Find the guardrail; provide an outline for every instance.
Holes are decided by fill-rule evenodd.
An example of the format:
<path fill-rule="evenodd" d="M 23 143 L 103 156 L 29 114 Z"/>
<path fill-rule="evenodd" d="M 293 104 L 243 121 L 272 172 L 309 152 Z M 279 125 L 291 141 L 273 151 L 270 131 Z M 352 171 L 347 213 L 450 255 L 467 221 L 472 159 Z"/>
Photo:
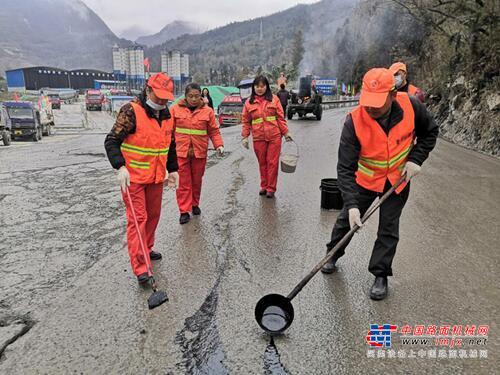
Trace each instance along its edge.
<path fill-rule="evenodd" d="M 325 109 L 338 108 L 355 106 L 359 104 L 359 99 L 350 99 L 348 100 L 337 100 L 323 101 L 322 104 Z"/>

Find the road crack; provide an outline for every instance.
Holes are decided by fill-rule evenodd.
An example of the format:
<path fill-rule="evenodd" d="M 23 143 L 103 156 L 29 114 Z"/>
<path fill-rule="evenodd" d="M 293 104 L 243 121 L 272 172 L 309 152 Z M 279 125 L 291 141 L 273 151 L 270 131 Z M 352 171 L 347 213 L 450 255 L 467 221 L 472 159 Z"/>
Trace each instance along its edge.
<path fill-rule="evenodd" d="M 16 333 L 11 337 L 4 342 L 0 347 L 0 360 L 4 359 L 4 353 L 7 348 L 14 343 L 20 338 L 24 336 L 34 326 L 36 322 L 30 318 L 28 314 L 23 316 L 17 317 L 12 317 L 5 319 L 0 319 L 0 327 L 9 327 L 13 325 L 23 325 L 20 331 Z"/>
<path fill-rule="evenodd" d="M 231 220 L 241 209 L 238 202 L 237 195 L 245 181 L 240 169 L 242 157 L 232 162 L 232 184 L 228 192 L 223 211 L 221 215 L 215 219 L 216 240 L 217 260 L 216 259 L 218 277 L 210 292 L 198 310 L 191 316 L 185 319 L 183 329 L 177 333 L 175 341 L 181 348 L 183 361 L 176 365 L 180 370 L 184 368 L 188 374 L 205 374 L 210 373 L 229 374 L 229 370 L 224 365 L 225 356 L 216 321 L 216 316 L 219 298 L 219 286 L 228 264 L 228 255 L 233 247 L 231 243 Z"/>

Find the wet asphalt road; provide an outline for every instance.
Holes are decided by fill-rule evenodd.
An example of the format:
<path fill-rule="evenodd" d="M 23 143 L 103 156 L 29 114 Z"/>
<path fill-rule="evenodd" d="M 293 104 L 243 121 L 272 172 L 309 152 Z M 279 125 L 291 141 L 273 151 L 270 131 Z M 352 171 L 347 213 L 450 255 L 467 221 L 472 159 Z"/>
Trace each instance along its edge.
<path fill-rule="evenodd" d="M 280 174 L 276 200 L 258 197 L 258 166 L 253 152 L 242 149 L 238 143 L 240 127 L 222 130 L 228 153 L 223 159 L 211 155 L 204 181 L 200 217 L 180 227 L 174 192 L 166 189 L 156 248 L 165 258 L 154 266 L 160 287 L 168 291 L 171 301 L 151 312 L 147 307 L 148 290 L 139 289 L 131 272 L 126 249 L 124 211 L 115 177 L 104 155 L 103 140 L 113 120 L 104 113 L 88 113 L 88 129 L 78 129 L 82 121 L 78 106 L 64 106 L 58 117 L 59 133 L 38 143 L 17 142 L 8 148 L 0 147 L 0 270 L 0 348 L 5 348 L 0 361 L 0 374 L 34 373 L 271 374 L 355 374 L 371 370 L 377 373 L 429 373 L 490 374 L 498 370 L 499 260 L 500 161 L 441 141 L 412 186 L 411 196 L 401 219 L 401 236 L 387 300 L 372 302 L 367 295 L 374 277 L 366 271 L 377 228 L 376 214 L 353 240 L 335 275 L 317 275 L 294 300 L 295 320 L 285 335 L 274 338 L 274 345 L 254 321 L 253 312 L 257 299 L 270 292 L 285 294 L 321 259 L 338 212 L 320 211 L 320 179 L 336 175 L 337 150 L 342 121 L 348 109 L 327 110 L 321 123 L 313 120 L 290 121 L 290 129 L 299 144 L 301 156 L 296 174 Z M 404 325 L 489 324 L 488 359 L 368 359 L 365 336 L 370 323 Z"/>

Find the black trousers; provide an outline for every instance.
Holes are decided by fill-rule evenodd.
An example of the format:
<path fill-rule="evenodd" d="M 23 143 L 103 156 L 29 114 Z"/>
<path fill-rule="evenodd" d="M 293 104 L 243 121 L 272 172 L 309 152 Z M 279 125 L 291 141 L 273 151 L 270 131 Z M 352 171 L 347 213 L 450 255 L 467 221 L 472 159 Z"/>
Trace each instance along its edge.
<path fill-rule="evenodd" d="M 395 255 L 396 249 L 399 239 L 399 220 L 403 209 L 409 196 L 410 183 L 399 194 L 393 193 L 389 197 L 379 208 L 379 224 L 377 236 L 374 246 L 369 264 L 369 272 L 376 276 L 392 276 L 392 262 Z M 339 215 L 332 231 L 331 240 L 327 245 L 327 251 L 329 251 L 350 231 L 349 217 L 348 210 L 344 207 Z M 382 194 L 365 189 L 358 185 L 359 192 L 358 199 L 358 207 L 362 217 L 367 210 L 376 198 Z M 349 239 L 344 246 L 339 249 L 333 259 L 336 260 L 345 254 L 345 250 L 351 239 Z M 391 186 L 388 179 L 384 189 L 384 192 L 390 189 Z"/>

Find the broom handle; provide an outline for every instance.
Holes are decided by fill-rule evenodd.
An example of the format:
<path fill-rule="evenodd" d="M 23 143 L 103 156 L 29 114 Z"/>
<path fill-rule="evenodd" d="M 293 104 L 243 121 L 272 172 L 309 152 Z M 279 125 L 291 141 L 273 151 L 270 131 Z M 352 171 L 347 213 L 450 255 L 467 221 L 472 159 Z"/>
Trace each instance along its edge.
<path fill-rule="evenodd" d="M 310 280 L 333 256 L 354 234 L 360 227 L 356 223 L 345 236 L 331 249 L 323 259 L 319 262 L 311 272 L 302 279 L 290 293 L 287 297 L 291 301 L 303 288 Z M 395 185 L 390 188 L 377 202 L 372 208 L 367 211 L 361 220 L 364 224 L 368 219 L 384 202 L 399 186 L 404 180 L 406 176 L 402 176 Z"/>
<path fill-rule="evenodd" d="M 149 256 L 146 251 L 143 239 L 136 215 L 134 207 L 129 190 L 128 186 L 126 189 L 126 193 L 128 198 L 131 209 L 132 214 L 134 221 L 135 226 L 138 234 L 140 244 L 146 264 L 149 277 L 153 277 L 153 274 L 150 261 Z"/>

